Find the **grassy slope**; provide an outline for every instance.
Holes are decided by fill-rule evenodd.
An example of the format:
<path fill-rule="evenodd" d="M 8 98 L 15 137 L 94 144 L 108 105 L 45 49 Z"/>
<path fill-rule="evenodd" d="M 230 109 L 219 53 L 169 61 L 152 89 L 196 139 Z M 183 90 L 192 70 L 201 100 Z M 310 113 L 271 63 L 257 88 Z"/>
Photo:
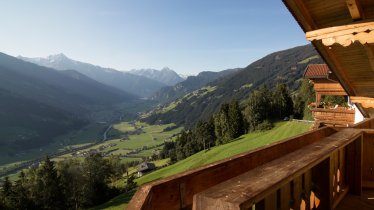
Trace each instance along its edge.
<path fill-rule="evenodd" d="M 139 185 L 158 179 L 169 176 L 204 165 L 244 152 L 284 139 L 308 131 L 311 125 L 307 123 L 293 122 L 279 122 L 272 130 L 264 132 L 258 132 L 244 135 L 238 138 L 237 140 L 227 144 L 215 147 L 206 152 L 203 151 L 176 163 L 170 166 L 166 167 L 144 176 L 136 180 Z M 108 202 L 94 209 L 104 209 L 111 210 L 124 209 L 131 198 L 123 195 L 119 195 Z"/>
<path fill-rule="evenodd" d="M 309 130 L 310 124 L 305 123 L 293 122 L 280 122 L 282 123 L 277 123 L 275 128 L 269 131 L 252 133 L 241 136 L 237 140 L 227 144 L 212 148 L 212 149 L 206 152 L 202 151 L 190 157 L 178 162 L 177 163 L 149 174 L 138 179 L 137 182 L 140 185 L 151 181 L 169 176 L 204 165 L 247 151 L 272 143 L 286 138 L 292 136 L 296 135 Z"/>

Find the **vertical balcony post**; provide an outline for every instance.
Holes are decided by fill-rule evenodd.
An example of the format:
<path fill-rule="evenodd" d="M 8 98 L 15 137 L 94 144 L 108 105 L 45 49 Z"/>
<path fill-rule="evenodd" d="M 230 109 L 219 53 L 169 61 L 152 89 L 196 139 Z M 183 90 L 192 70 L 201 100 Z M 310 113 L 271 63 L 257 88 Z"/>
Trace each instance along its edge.
<path fill-rule="evenodd" d="M 351 143 L 346 147 L 346 179 L 347 183 L 350 188 L 350 193 L 357 195 L 361 195 L 362 191 L 362 184 L 363 156 L 363 135 L 361 135 L 361 136 Z"/>

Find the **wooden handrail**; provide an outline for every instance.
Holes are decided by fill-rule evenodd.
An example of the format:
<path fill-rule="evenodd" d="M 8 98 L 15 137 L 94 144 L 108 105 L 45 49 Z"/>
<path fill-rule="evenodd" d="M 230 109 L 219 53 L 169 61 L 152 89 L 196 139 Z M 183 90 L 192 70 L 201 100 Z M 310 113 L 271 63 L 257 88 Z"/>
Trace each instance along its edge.
<path fill-rule="evenodd" d="M 362 131 L 355 129 L 345 129 L 322 140 L 304 147 L 275 160 L 258 167 L 241 175 L 217 185 L 195 195 L 194 202 L 194 209 L 197 210 L 201 209 L 206 210 L 233 209 L 251 209 L 253 205 L 260 202 L 268 196 L 274 193 L 283 186 L 306 173 L 314 167 L 329 158 L 331 159 L 334 152 L 342 149 L 354 141 L 361 141 Z M 332 201 L 323 200 L 325 206 L 331 205 Z M 288 204 L 291 200 L 285 199 L 278 201 L 278 203 L 285 202 Z M 327 190 L 325 191 L 330 191 L 330 186 L 318 186 Z M 265 209 L 271 209 L 265 205 Z M 274 201 L 273 203 L 268 205 L 274 205 Z M 333 167 L 332 164 L 328 166 Z M 299 197 L 301 195 L 294 195 Z M 308 192 L 303 193 L 308 194 Z"/>

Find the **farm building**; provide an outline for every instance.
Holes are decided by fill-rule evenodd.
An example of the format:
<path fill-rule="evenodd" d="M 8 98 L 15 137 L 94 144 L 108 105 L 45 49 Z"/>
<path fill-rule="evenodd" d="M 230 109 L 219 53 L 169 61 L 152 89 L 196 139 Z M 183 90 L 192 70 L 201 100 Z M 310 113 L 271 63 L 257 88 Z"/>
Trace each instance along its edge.
<path fill-rule="evenodd" d="M 140 177 L 147 173 L 152 171 L 156 169 L 155 164 L 146 162 L 145 162 L 141 163 L 141 164 L 137 166 L 137 176 Z"/>
<path fill-rule="evenodd" d="M 352 103 L 351 102 L 348 95 L 340 84 L 336 76 L 329 68 L 326 64 L 310 64 L 306 69 L 304 73 L 303 77 L 310 80 L 313 85 L 314 91 L 315 89 L 316 98 L 315 102 L 310 105 L 311 110 L 314 118 L 315 123 L 314 128 L 318 128 L 322 126 L 333 126 L 346 127 L 360 122 L 364 120 L 364 116 L 361 111 L 362 109 L 358 108 L 356 104 Z M 345 98 L 344 104 L 325 104 L 320 101 L 323 96 L 340 96 Z"/>

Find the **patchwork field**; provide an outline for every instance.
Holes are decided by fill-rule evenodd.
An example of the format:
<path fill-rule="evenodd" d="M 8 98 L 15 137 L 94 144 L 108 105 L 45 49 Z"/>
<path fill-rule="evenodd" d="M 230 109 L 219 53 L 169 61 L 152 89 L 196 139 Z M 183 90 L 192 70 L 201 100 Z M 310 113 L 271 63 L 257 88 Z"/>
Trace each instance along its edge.
<path fill-rule="evenodd" d="M 107 135 L 109 140 L 94 145 L 81 150 L 67 153 L 53 158 L 54 161 L 60 161 L 73 158 L 81 160 L 90 152 L 99 152 L 105 155 L 103 156 L 117 155 L 121 156 L 121 160 L 123 163 L 137 161 L 141 161 L 152 156 L 162 149 L 165 140 L 170 140 L 183 129 L 181 127 L 177 128 L 174 124 L 160 125 L 149 125 L 145 123 L 137 122 L 121 122 L 113 125 Z M 0 171 L 9 168 L 11 168 L 23 162 L 28 159 L 33 159 L 38 156 L 41 152 L 52 153 L 58 151 L 65 151 L 70 149 L 91 144 L 84 140 L 80 144 L 70 145 L 64 147 L 58 144 L 52 144 L 39 150 L 34 150 L 24 154 L 17 159 L 13 157 L 12 161 L 17 160 L 17 162 L 8 163 L 5 161 L 11 161 L 2 159 L 3 163 L 0 167 Z M 78 139 L 81 138 L 89 138 L 89 136 L 97 136 L 91 129 L 92 127 L 84 132 L 76 132 L 73 136 Z M 99 127 L 101 133 L 108 125 Z M 17 173 L 11 175 L 12 179 L 17 179 Z"/>

